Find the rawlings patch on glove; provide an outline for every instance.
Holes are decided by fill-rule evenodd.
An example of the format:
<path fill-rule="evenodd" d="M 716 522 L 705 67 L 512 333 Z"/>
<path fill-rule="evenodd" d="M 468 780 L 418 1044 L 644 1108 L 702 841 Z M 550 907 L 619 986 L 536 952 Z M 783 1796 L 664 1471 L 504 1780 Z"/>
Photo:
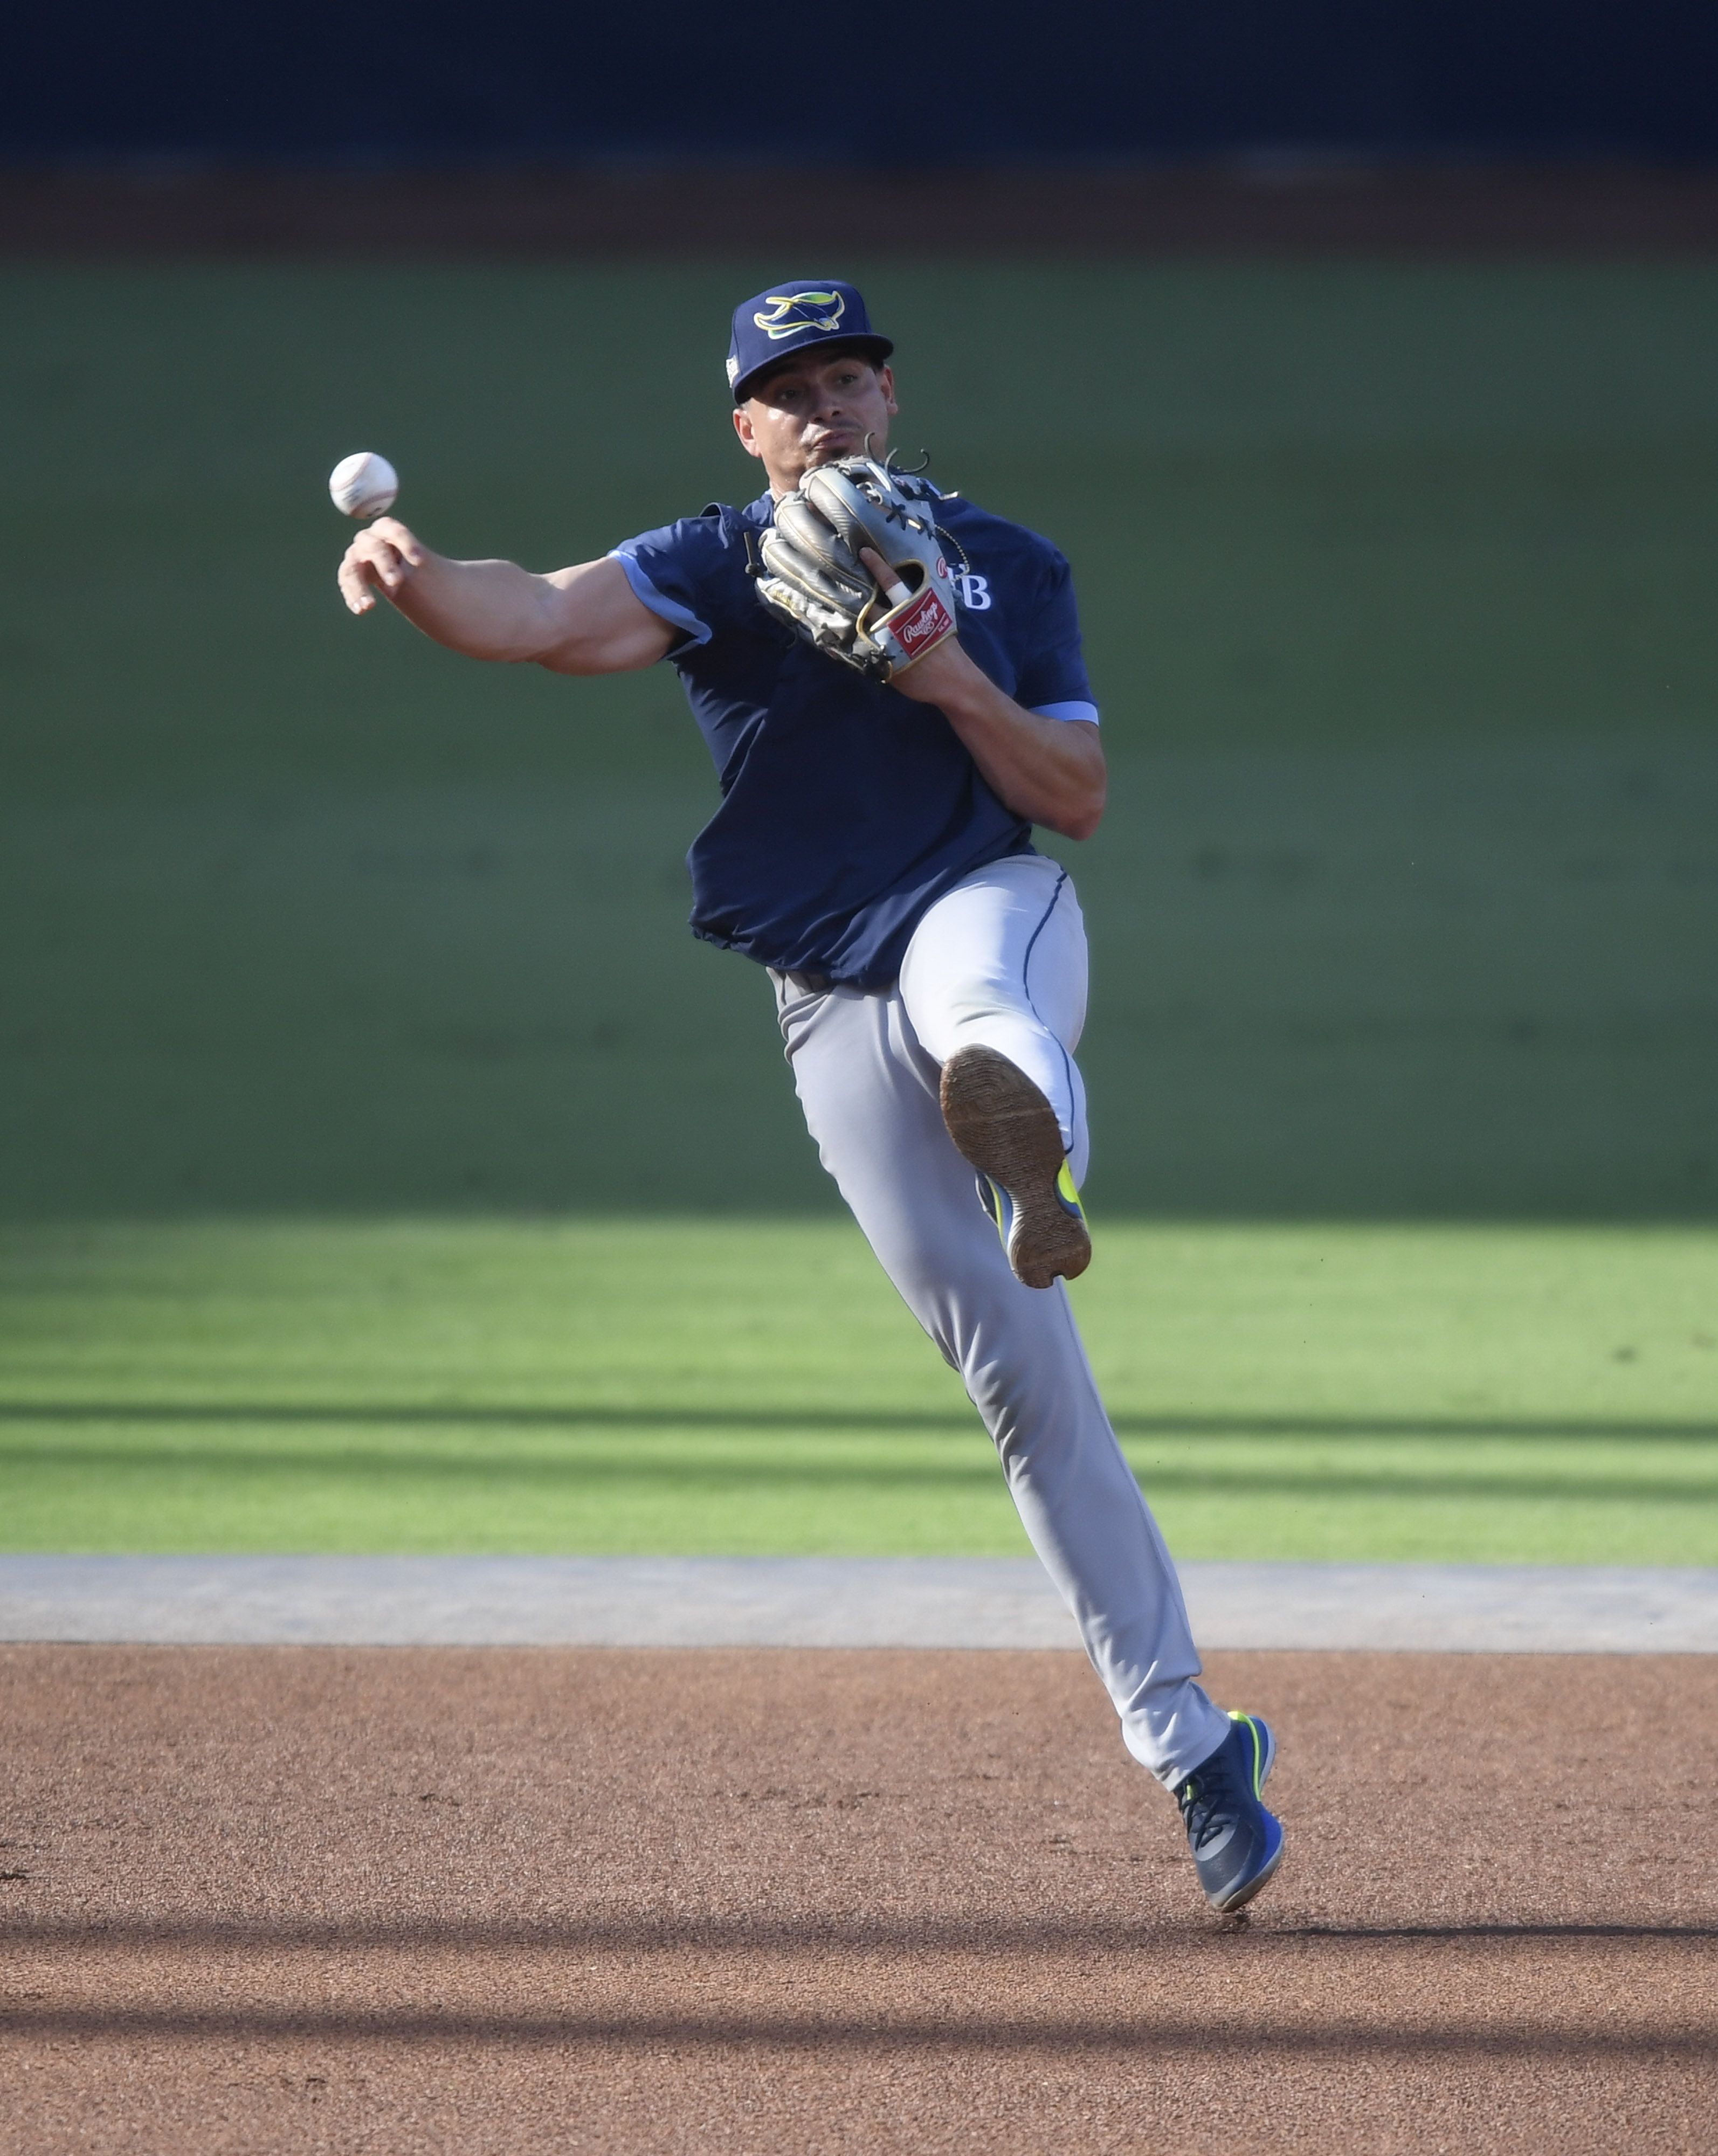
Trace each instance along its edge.
<path fill-rule="evenodd" d="M 799 490 L 781 498 L 759 545 L 765 572 L 756 581 L 760 598 L 815 647 L 875 680 L 887 681 L 955 632 L 953 582 L 934 522 L 935 492 L 913 477 L 868 456 L 849 457 L 808 472 Z M 882 580 L 862 558 L 862 548 L 879 557 L 887 573 Z"/>

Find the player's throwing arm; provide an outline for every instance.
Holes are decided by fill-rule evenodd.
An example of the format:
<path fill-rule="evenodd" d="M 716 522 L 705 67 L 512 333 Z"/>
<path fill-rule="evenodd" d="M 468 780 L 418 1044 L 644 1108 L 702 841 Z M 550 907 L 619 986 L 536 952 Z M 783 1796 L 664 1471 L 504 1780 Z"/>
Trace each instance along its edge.
<path fill-rule="evenodd" d="M 338 568 L 337 584 L 349 611 L 359 616 L 373 611 L 378 593 L 432 639 L 469 657 L 505 662 L 533 662 L 560 673 L 592 675 L 636 670 L 661 660 L 673 642 L 673 631 L 636 600 L 618 563 L 608 557 L 540 576 L 505 560 L 458 561 L 435 553 L 401 520 L 381 514 L 352 541 Z M 393 504 L 394 487 L 357 496 L 347 513 L 362 516 Z M 330 488 L 339 506 L 341 476 L 355 460 L 337 466 Z M 393 480 L 387 461 L 367 455 L 363 462 L 380 465 Z"/>

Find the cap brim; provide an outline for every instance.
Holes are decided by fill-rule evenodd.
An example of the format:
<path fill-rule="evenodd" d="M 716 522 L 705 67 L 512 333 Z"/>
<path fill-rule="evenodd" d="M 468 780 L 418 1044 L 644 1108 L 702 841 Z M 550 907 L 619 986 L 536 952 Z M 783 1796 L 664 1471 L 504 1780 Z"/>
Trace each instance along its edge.
<path fill-rule="evenodd" d="M 758 386 L 771 374 L 811 352 L 829 357 L 855 351 L 879 363 L 888 360 L 895 348 L 892 340 L 877 334 L 858 333 L 847 336 L 814 336 L 792 349 L 772 355 L 769 359 L 735 381 L 732 390 L 735 405 L 746 402 Z"/>

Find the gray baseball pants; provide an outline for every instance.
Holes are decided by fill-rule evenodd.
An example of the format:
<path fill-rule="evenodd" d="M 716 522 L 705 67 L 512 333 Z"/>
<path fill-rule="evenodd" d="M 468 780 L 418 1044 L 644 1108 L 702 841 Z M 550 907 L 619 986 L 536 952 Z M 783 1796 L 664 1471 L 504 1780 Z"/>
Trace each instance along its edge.
<path fill-rule="evenodd" d="M 1091 1661 L 1116 1708 L 1129 1751 L 1171 1788 L 1225 1741 L 1230 1724 L 1196 1681 L 1201 1668 L 1171 1558 L 1110 1428 L 1062 1281 L 1040 1291 L 1018 1282 L 939 1112 L 940 1065 L 960 1046 L 987 1045 L 1024 1068 L 1055 1106 L 1077 1182 L 1083 1180 L 1088 1147 L 1083 1088 L 1072 1058 L 1086 1014 L 1087 960 L 1083 921 L 1067 871 L 1044 856 L 1019 855 L 973 873 L 928 910 L 914 933 L 895 986 L 872 993 L 774 973 L 781 1028 L 799 1097 L 821 1158 L 897 1290 L 965 1386 L 994 1441 L 1026 1532 L 1074 1616 Z"/>

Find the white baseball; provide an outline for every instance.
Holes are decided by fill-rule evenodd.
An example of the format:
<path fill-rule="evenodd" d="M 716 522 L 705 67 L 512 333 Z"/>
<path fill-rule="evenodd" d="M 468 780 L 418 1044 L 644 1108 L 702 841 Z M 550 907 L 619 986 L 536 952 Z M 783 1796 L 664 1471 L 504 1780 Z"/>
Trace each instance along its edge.
<path fill-rule="evenodd" d="M 347 516 L 361 519 L 378 515 L 392 506 L 399 492 L 399 478 L 394 468 L 386 458 L 373 452 L 358 452 L 341 459 L 329 477 L 329 493 L 336 506 Z"/>

